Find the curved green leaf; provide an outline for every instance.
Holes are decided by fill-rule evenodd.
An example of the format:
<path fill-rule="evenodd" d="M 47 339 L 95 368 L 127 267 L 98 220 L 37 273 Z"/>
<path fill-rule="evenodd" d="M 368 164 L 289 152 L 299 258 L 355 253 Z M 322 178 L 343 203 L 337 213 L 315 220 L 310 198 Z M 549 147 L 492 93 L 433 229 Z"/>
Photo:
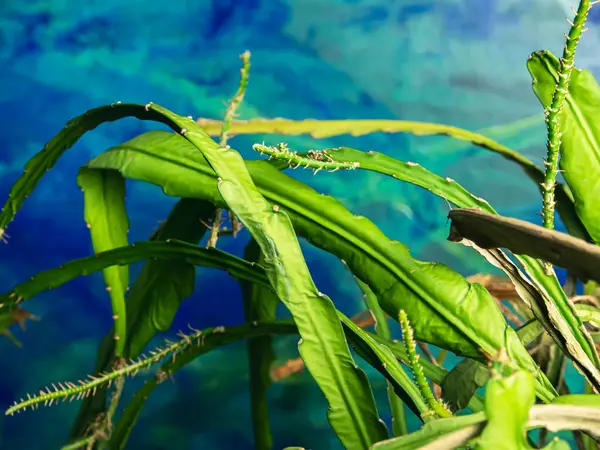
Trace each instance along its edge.
<path fill-rule="evenodd" d="M 600 243 L 600 150 L 600 126 L 598 119 L 600 100 L 600 87 L 590 71 L 573 68 L 569 84 L 569 92 L 566 98 L 561 112 L 560 129 L 562 136 L 562 143 L 560 151 L 560 167 L 564 171 L 563 175 L 573 193 L 575 202 L 575 210 L 594 242 Z M 560 60 L 548 51 L 540 51 L 532 54 L 527 64 L 532 80 L 533 91 L 545 109 L 550 106 L 555 86 L 558 81 Z"/>
<path fill-rule="evenodd" d="M 178 131 L 199 150 L 218 177 L 217 187 L 228 207 L 239 219 L 257 242 L 265 256 L 266 273 L 273 288 L 280 299 L 292 313 L 302 338 L 298 346 L 306 366 L 326 397 L 330 407 L 327 416 L 338 437 L 346 448 L 363 448 L 387 435 L 385 427 L 378 417 L 374 398 L 365 374 L 355 365 L 344 337 L 342 326 L 336 318 L 334 305 L 327 296 L 318 291 L 311 277 L 289 217 L 275 205 L 270 204 L 258 191 L 239 153 L 229 147 L 221 148 L 194 122 L 176 115 L 158 105 L 150 105 L 151 109 L 161 113 L 179 127 Z"/>
<path fill-rule="evenodd" d="M 484 359 L 481 350 L 493 355 L 508 342 L 518 363 L 539 376 L 541 397 L 550 400 L 554 394 L 512 330 L 507 325 L 494 300 L 481 285 L 468 283 L 462 276 L 443 265 L 419 262 L 411 258 L 407 248 L 400 243 L 390 241 L 369 219 L 354 216 L 335 199 L 319 194 L 306 185 L 283 174 L 264 162 L 254 161 L 246 164 L 255 184 L 266 198 L 288 214 L 294 223 L 295 230 L 315 245 L 332 253 L 345 261 L 356 276 L 368 284 L 378 297 L 382 307 L 391 317 L 396 317 L 399 309 L 405 309 L 411 320 L 417 339 L 435 344 L 462 355 Z M 88 168 L 120 170 L 125 177 L 147 181 L 162 187 L 167 195 L 203 198 L 223 207 L 224 203 L 214 183 L 215 176 L 201 156 L 178 135 L 160 132 L 149 132 L 106 152 L 88 163 Z M 476 330 L 472 325 L 480 322 L 468 318 L 483 315 L 489 319 Z"/>
<path fill-rule="evenodd" d="M 554 273 L 549 275 L 541 261 L 525 256 L 517 257 L 529 276 L 534 280 L 532 284 L 501 252 L 484 252 L 486 259 L 506 272 L 511 278 L 520 294 L 526 296 L 536 316 L 563 350 L 577 362 L 577 367 L 598 386 L 600 386 L 600 373 L 597 368 L 600 362 L 590 335 L 576 315 L 573 307 L 563 290 Z M 405 163 L 377 152 L 372 151 L 367 153 L 345 147 L 337 149 L 328 149 L 320 151 L 326 155 L 326 159 L 336 162 L 346 162 L 353 161 L 355 167 L 378 172 L 423 188 L 463 208 L 479 208 L 491 214 L 498 214 L 485 200 L 475 197 L 450 178 L 442 178 L 428 171 L 415 163 Z M 294 159 L 298 156 L 290 152 L 282 152 L 276 157 L 281 158 Z M 311 162 L 304 160 L 306 165 Z M 481 249 L 475 249 L 483 254 Z"/>
<path fill-rule="evenodd" d="M 167 331 L 182 301 L 193 293 L 195 282 L 195 266 L 184 260 L 172 259 L 148 259 L 145 263 L 127 296 L 126 307 L 128 324 L 127 329 L 128 339 L 125 348 L 126 358 L 136 358 L 157 332 Z M 150 241 L 164 241 L 172 239 L 197 244 L 207 229 L 201 222 L 206 222 L 214 216 L 214 205 L 200 200 L 183 198 L 177 202 L 166 219 L 151 236 Z M 85 398 L 80 407 L 78 415 L 72 426 L 71 438 L 83 436 L 91 422 L 106 409 L 103 386 L 96 395 Z M 110 359 L 114 346 L 112 329 L 100 343 L 95 368 L 96 374 L 110 370 Z"/>
<path fill-rule="evenodd" d="M 305 120 L 298 121 L 279 118 L 275 119 L 257 119 L 232 121 L 230 129 L 232 134 L 275 134 L 292 135 L 309 134 L 315 138 L 323 138 L 345 134 L 356 136 L 377 132 L 397 133 L 402 132 L 418 135 L 444 135 L 456 139 L 470 142 L 474 145 L 494 152 L 519 165 L 542 192 L 540 184 L 544 182 L 544 171 L 527 158 L 515 151 L 483 135 L 454 127 L 446 125 L 428 123 L 391 120 Z M 572 194 L 567 186 L 558 182 L 555 193 L 557 204 L 556 208 L 570 234 L 583 239 L 590 239 L 575 211 Z M 221 122 L 216 120 L 199 119 L 198 123 L 211 135 L 219 135 Z M 392 160 L 391 158 L 371 152 L 375 157 L 367 164 L 378 164 L 377 158 Z M 341 153 L 336 155 L 336 159 L 344 160 L 345 155 Z M 353 162 L 357 160 L 350 158 L 345 160 Z M 365 164 L 364 160 L 361 165 Z"/>
<path fill-rule="evenodd" d="M 181 260 L 194 265 L 216 268 L 225 270 L 237 279 L 246 279 L 266 287 L 270 286 L 262 268 L 256 265 L 217 249 L 205 249 L 192 244 L 175 240 L 166 241 L 146 241 L 135 243 L 131 245 L 99 253 L 94 256 L 79 259 L 68 262 L 56 268 L 50 269 L 39 273 L 0 296 L 0 300 L 6 307 L 31 298 L 46 290 L 57 288 L 79 276 L 87 275 L 111 267 L 128 265 L 138 261 L 149 259 L 166 260 Z"/>
<path fill-rule="evenodd" d="M 486 421 L 486 417 L 484 412 L 479 413 L 440 419 L 427 423 L 419 430 L 408 435 L 380 442 L 372 446 L 370 450 L 417 450 L 445 436 L 465 430 L 467 432 L 459 437 L 459 442 L 462 443 L 473 437 L 477 436 Z M 448 447 L 437 447 L 440 448 L 450 448 Z"/>
<path fill-rule="evenodd" d="M 84 214 L 86 223 L 89 229 L 95 254 L 128 245 L 127 235 L 129 226 L 129 222 L 125 208 L 125 182 L 118 173 L 107 171 L 100 173 L 82 168 L 77 176 L 77 182 L 84 194 Z M 114 333 L 112 337 L 115 341 L 115 352 L 118 357 L 123 357 L 127 338 L 127 323 L 125 303 L 125 294 L 129 287 L 129 266 L 112 266 L 103 270 L 106 287 L 112 302 L 114 325 Z"/>
<path fill-rule="evenodd" d="M 600 362 L 590 335 L 576 316 L 574 310 L 554 273 L 549 275 L 540 261 L 524 256 L 518 258 L 528 274 L 533 280 L 533 284 L 500 252 L 483 250 L 463 240 L 460 242 L 472 246 L 492 263 L 506 272 L 512 280 L 520 294 L 525 297 L 540 321 L 563 350 L 577 362 L 577 367 L 600 387 L 600 373 L 597 369 Z M 485 200 L 475 197 L 450 178 L 442 178 L 428 171 L 415 163 L 405 163 L 374 151 L 366 153 L 346 147 L 316 151 L 306 156 L 300 155 L 285 148 L 269 148 L 262 146 L 255 146 L 256 150 L 263 151 L 278 160 L 286 160 L 291 164 L 319 168 L 324 164 L 315 157 L 329 164 L 342 164 L 349 168 L 358 168 L 378 172 L 423 188 L 461 207 L 479 208 L 492 214 L 498 214 Z"/>

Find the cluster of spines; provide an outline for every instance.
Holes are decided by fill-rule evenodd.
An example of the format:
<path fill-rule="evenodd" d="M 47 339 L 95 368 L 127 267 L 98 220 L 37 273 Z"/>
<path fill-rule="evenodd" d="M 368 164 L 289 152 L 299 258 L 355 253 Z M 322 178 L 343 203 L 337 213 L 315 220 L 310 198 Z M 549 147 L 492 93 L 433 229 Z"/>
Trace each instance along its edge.
<path fill-rule="evenodd" d="M 98 388 L 105 386 L 110 387 L 113 382 L 122 377 L 134 377 L 140 370 L 147 369 L 171 355 L 173 363 L 178 355 L 195 344 L 199 346 L 204 345 L 204 339 L 207 334 L 225 332 L 225 327 L 220 326 L 205 331 L 195 330 L 189 335 L 182 332 L 178 333 L 180 340 L 176 342 L 165 340 L 166 346 L 156 348 L 149 352 L 150 356 L 143 355 L 126 363 L 116 370 L 95 375 L 88 375 L 87 379 L 80 380 L 76 382 L 65 382 L 53 383 L 42 390 L 36 395 L 27 394 L 27 399 L 22 399 L 7 409 L 5 415 L 12 415 L 28 408 L 37 409 L 39 405 L 50 406 L 54 403 L 79 400 L 95 394 Z"/>
<path fill-rule="evenodd" d="M 304 156 L 295 151 L 291 151 L 285 143 L 281 143 L 276 146 L 267 146 L 264 144 L 254 144 L 253 149 L 261 154 L 267 154 L 270 159 L 278 159 L 287 161 L 290 167 L 294 169 L 300 167 L 313 169 L 315 174 L 321 170 L 326 170 L 332 172 L 339 170 L 351 170 L 360 167 L 359 162 L 346 162 L 336 161 L 324 150 L 309 150 Z"/>
<path fill-rule="evenodd" d="M 408 364 L 414 375 L 416 383 L 423 398 L 431 410 L 422 414 L 423 418 L 433 415 L 443 418 L 452 416 L 451 412 L 444 403 L 435 398 L 424 374 L 422 365 L 419 360 L 420 356 L 417 352 L 412 326 L 411 328 L 407 315 L 404 310 L 400 310 L 399 314 L 399 318 L 404 344 L 408 359 Z"/>

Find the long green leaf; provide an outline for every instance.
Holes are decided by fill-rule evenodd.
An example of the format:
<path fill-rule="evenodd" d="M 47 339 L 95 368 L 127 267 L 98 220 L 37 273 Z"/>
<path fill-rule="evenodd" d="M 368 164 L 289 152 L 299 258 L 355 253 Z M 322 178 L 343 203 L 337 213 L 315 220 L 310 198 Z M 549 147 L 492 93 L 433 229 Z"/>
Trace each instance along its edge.
<path fill-rule="evenodd" d="M 483 427 L 486 421 L 486 417 L 484 411 L 480 413 L 441 419 L 436 420 L 425 424 L 421 429 L 408 435 L 380 442 L 372 446 L 370 450 L 417 450 L 445 436 L 455 433 L 463 431 L 463 433 L 459 438 L 459 442 L 462 443 L 471 438 L 476 436 Z M 437 447 L 440 448 L 456 448 L 454 447 Z"/>
<path fill-rule="evenodd" d="M 377 132 L 396 133 L 403 132 L 418 135 L 443 135 L 456 139 L 470 142 L 474 145 L 494 152 L 519 165 L 541 191 L 540 183 L 544 182 L 544 171 L 527 158 L 515 151 L 481 134 L 446 125 L 429 123 L 392 120 L 305 120 L 298 121 L 279 118 L 275 119 L 257 119 L 232 121 L 230 131 L 234 134 L 275 134 L 292 135 L 309 134 L 315 138 L 325 138 L 345 134 L 356 136 Z M 589 239 L 589 235 L 576 214 L 573 202 L 573 196 L 568 187 L 558 182 L 555 194 L 558 202 L 557 209 L 570 234 L 583 239 Z M 221 125 L 221 121 L 205 119 L 197 120 L 210 135 L 218 135 Z"/>
<path fill-rule="evenodd" d="M 249 360 L 249 372 L 250 396 L 254 437 L 254 449 L 259 450 L 271 450 L 273 443 L 270 427 L 267 400 L 267 390 L 271 384 L 270 367 L 275 359 L 271 336 L 260 336 L 248 340 L 247 345 Z M 279 299 L 271 289 L 248 281 L 241 282 L 245 320 L 248 324 L 274 321 L 276 317 L 276 308 L 279 303 Z M 244 259 L 264 266 L 264 256 L 255 240 L 251 239 L 244 251 Z"/>
<path fill-rule="evenodd" d="M 93 246 L 95 254 L 129 245 L 127 236 L 129 223 L 125 208 L 125 182 L 118 173 L 107 171 L 101 173 L 81 168 L 76 181 L 84 194 L 84 208 L 85 220 L 90 231 Z M 115 354 L 120 357 L 124 356 L 124 352 L 127 339 L 127 323 L 125 301 L 125 295 L 129 287 L 129 266 L 112 266 L 103 270 L 106 287 L 111 299 L 113 312 L 114 326 Z"/>
<path fill-rule="evenodd" d="M 540 377 L 539 395 L 549 401 L 554 395 L 552 387 L 548 385 L 512 330 L 507 325 L 494 300 L 481 285 L 469 283 L 460 275 L 443 265 L 419 262 L 412 259 L 406 247 L 399 243 L 390 241 L 374 224 L 364 217 L 356 217 L 333 198 L 321 195 L 302 183 L 286 176 L 264 162 L 247 162 L 248 169 L 254 182 L 267 199 L 289 215 L 297 232 L 315 245 L 332 253 L 345 261 L 356 276 L 368 284 L 378 297 L 384 310 L 393 318 L 400 309 L 406 309 L 418 340 L 429 342 L 466 356 L 484 359 L 481 350 L 493 355 L 508 343 L 517 362 Z M 162 187 L 168 195 L 202 198 L 222 206 L 224 202 L 214 183 L 215 176 L 201 156 L 178 135 L 159 132 L 149 132 L 106 152 L 88 163 L 89 168 L 120 170 L 124 177 L 147 181 Z M 468 319 L 483 315 L 489 319 L 477 329 L 472 326 L 480 321 Z"/>
<path fill-rule="evenodd" d="M 152 258 L 159 260 L 180 260 L 195 265 L 226 270 L 236 279 L 246 279 L 264 286 L 270 286 L 262 268 L 239 258 L 217 249 L 205 249 L 192 244 L 175 240 L 168 241 L 148 241 L 138 242 L 131 245 L 99 253 L 94 256 L 79 259 L 68 262 L 58 267 L 41 272 L 30 279 L 18 285 L 0 296 L 0 301 L 7 306 L 29 299 L 47 290 L 57 288 L 79 276 L 87 275 L 114 266 L 125 266 L 135 262 Z"/>
<path fill-rule="evenodd" d="M 329 403 L 328 419 L 338 437 L 346 448 L 363 448 L 387 435 L 385 427 L 378 417 L 374 398 L 365 374 L 355 365 L 344 337 L 342 326 L 336 318 L 334 305 L 327 296 L 318 291 L 311 277 L 289 217 L 275 204 L 270 204 L 258 191 L 239 153 L 230 148 L 221 148 L 194 122 L 156 105 L 149 107 L 170 119 L 182 135 L 199 150 L 218 177 L 217 188 L 230 209 L 239 219 L 257 242 L 265 256 L 266 273 L 273 288 L 280 299 L 292 313 L 302 338 L 298 348 L 309 371 L 323 392 Z"/>
<path fill-rule="evenodd" d="M 554 273 L 549 275 L 541 261 L 527 256 L 517 257 L 528 275 L 533 279 L 533 283 L 526 279 L 518 269 L 512 270 L 510 261 L 497 252 L 487 252 L 484 256 L 492 263 L 504 270 L 511 278 L 521 295 L 528 293 L 528 299 L 537 317 L 565 352 L 578 363 L 578 367 L 598 386 L 600 386 L 600 373 L 597 369 L 600 363 L 590 335 L 576 315 L 573 306 L 568 299 Z M 439 177 L 415 163 L 405 163 L 377 152 L 372 151 L 367 153 L 345 147 L 337 149 L 327 149 L 322 151 L 327 160 L 344 163 L 354 162 L 353 167 L 378 172 L 423 188 L 462 208 L 478 208 L 491 214 L 497 214 L 495 210 L 484 200 L 474 196 L 452 179 Z M 287 158 L 293 163 L 297 164 L 296 157 L 292 152 L 281 152 L 276 158 Z M 501 258 L 501 261 L 494 261 L 493 258 Z M 305 164 L 312 163 L 304 159 Z"/>
<path fill-rule="evenodd" d="M 600 160 L 600 126 L 598 119 L 600 100 L 600 87 L 590 71 L 573 68 L 569 82 L 568 93 L 561 112 L 560 129 L 562 136 L 562 143 L 560 151 L 560 167 L 564 171 L 563 175 L 574 195 L 575 208 L 578 215 L 594 242 L 600 243 Z M 544 108 L 548 108 L 551 104 L 554 88 L 558 81 L 560 60 L 548 51 L 540 51 L 532 54 L 527 65 L 533 81 L 533 90 Z"/>

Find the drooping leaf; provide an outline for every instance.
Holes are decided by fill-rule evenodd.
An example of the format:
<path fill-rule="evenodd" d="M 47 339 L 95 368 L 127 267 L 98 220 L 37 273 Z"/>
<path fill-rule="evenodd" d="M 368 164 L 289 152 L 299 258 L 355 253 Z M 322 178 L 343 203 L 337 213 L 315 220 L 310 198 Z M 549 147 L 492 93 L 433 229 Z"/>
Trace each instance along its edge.
<path fill-rule="evenodd" d="M 254 161 L 246 164 L 254 182 L 264 196 L 292 218 L 296 231 L 315 245 L 332 253 L 345 261 L 355 275 L 370 286 L 378 297 L 382 307 L 391 317 L 395 317 L 401 308 L 406 310 L 418 340 L 432 343 L 466 356 L 483 359 L 482 350 L 492 355 L 508 343 L 516 362 L 536 374 L 536 366 L 504 319 L 491 296 L 481 285 L 468 283 L 462 276 L 443 265 L 419 262 L 411 258 L 407 249 L 400 243 L 390 241 L 369 219 L 354 216 L 335 199 L 319 194 L 304 184 L 286 176 L 264 162 Z M 88 168 L 120 170 L 124 177 L 147 181 L 162 187 L 167 195 L 203 198 L 222 207 L 223 201 L 214 183 L 215 175 L 200 155 L 178 135 L 152 131 L 140 136 L 123 145 L 111 149 L 88 163 Z M 550 399 L 555 395 L 540 373 L 540 398 Z M 472 325 L 480 322 L 469 317 L 488 317 L 487 323 L 476 329 Z"/>
<path fill-rule="evenodd" d="M 249 360 L 249 372 L 250 396 L 255 450 L 271 450 L 273 443 L 270 427 L 267 400 L 267 390 L 271 384 L 270 367 L 275 359 L 271 336 L 260 336 L 248 340 L 247 345 Z M 274 321 L 276 317 L 276 308 L 279 303 L 279 299 L 271 289 L 244 280 L 241 284 L 245 320 L 247 324 L 260 323 Z M 264 264 L 264 256 L 255 240 L 251 239 L 244 251 L 244 259 L 262 265 Z"/>
<path fill-rule="evenodd" d="M 578 316 L 574 305 L 567 297 L 552 270 L 550 275 L 540 261 L 525 255 L 517 256 L 531 280 L 527 278 L 513 262 L 499 249 L 484 249 L 468 239 L 463 237 L 455 227 L 451 229 L 449 240 L 473 247 L 491 263 L 505 272 L 513 282 L 522 299 L 531 307 L 536 317 L 565 353 L 573 359 L 576 368 L 581 371 L 597 389 L 600 385 L 600 377 L 598 356 L 591 337 L 589 333 Z"/>
<path fill-rule="evenodd" d="M 441 384 L 442 390 L 442 397 L 448 404 L 453 411 L 458 411 L 466 408 L 473 395 L 482 387 L 486 384 L 489 378 L 489 368 L 477 361 L 469 359 L 464 359 L 457 364 L 446 376 Z"/>
<path fill-rule="evenodd" d="M 568 91 L 560 117 L 560 131 L 562 135 L 562 142 L 560 152 L 560 168 L 564 171 L 563 175 L 574 195 L 575 210 L 594 242 L 600 243 L 600 127 L 598 120 L 598 109 L 600 105 L 600 87 L 590 71 L 572 68 Z M 533 90 L 544 108 L 548 108 L 551 104 L 554 88 L 558 81 L 560 62 L 558 58 L 548 51 L 540 51 L 532 54 L 527 65 L 533 81 Z"/>
<path fill-rule="evenodd" d="M 480 247 L 485 249 L 496 248 L 506 248 L 518 255 L 527 255 L 541 259 L 568 270 L 569 273 L 584 281 L 591 280 L 600 282 L 600 247 L 564 233 L 542 227 L 522 220 L 500 216 L 473 208 L 467 209 L 454 209 L 448 214 L 455 232 L 474 242 Z"/>
<path fill-rule="evenodd" d="M 90 231 L 93 246 L 95 254 L 128 245 L 127 235 L 129 227 L 129 222 L 125 208 L 125 183 L 121 176 L 117 173 L 109 171 L 102 172 L 92 171 L 82 168 L 77 177 L 77 182 L 84 194 L 84 210 L 85 220 Z M 127 340 L 127 323 L 125 303 L 125 294 L 129 287 L 129 266 L 111 266 L 103 270 L 106 287 L 112 303 L 114 326 L 115 351 L 117 356 L 124 357 L 124 351 Z"/>

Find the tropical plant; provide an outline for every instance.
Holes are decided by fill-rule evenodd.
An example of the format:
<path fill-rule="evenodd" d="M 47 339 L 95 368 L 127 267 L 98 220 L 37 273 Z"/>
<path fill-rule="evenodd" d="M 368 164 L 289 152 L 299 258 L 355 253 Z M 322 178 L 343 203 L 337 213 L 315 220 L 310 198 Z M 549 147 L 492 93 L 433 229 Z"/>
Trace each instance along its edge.
<path fill-rule="evenodd" d="M 534 53 L 528 63 L 535 93 L 544 106 L 549 139 L 544 170 L 520 154 L 479 134 L 444 125 L 395 121 L 233 120 L 248 84 L 250 53 L 242 54 L 241 84 L 222 121 L 182 117 L 154 103 L 143 105 L 118 103 L 94 109 L 72 120 L 27 163 L 0 214 L 1 238 L 28 196 L 57 161 L 82 135 L 103 123 L 130 117 L 162 123 L 173 131 L 150 131 L 106 151 L 82 166 L 76 179 L 82 190 L 94 254 L 39 273 L 0 296 L 0 314 L 3 330 L 30 317 L 21 302 L 87 274 L 102 271 L 112 305 L 114 325 L 99 346 L 95 373 L 77 382 L 59 382 L 10 406 L 6 414 L 76 398 L 83 401 L 66 448 L 124 448 L 148 396 L 164 381 L 203 353 L 236 340 L 247 339 L 255 449 L 272 449 L 266 393 L 273 381 L 297 370 L 286 366 L 275 377 L 272 335 L 299 334 L 300 368 L 305 366 L 328 402 L 327 420 L 346 449 L 489 448 L 523 449 L 544 445 L 548 431 L 572 430 L 578 448 L 594 448 L 600 440 L 600 360 L 596 348 L 600 326 L 597 264 L 600 240 L 600 128 L 594 120 L 600 104 L 600 88 L 590 73 L 573 68 L 574 53 L 592 2 L 581 0 L 560 60 L 547 51 Z M 285 145 L 254 144 L 255 151 L 269 156 L 269 160 L 245 160 L 227 144 L 232 134 L 311 134 L 314 138 L 346 134 L 359 135 L 378 131 L 444 135 L 468 141 L 520 165 L 542 191 L 544 228 L 499 216 L 488 202 L 471 194 L 454 180 L 437 176 L 415 162 L 404 162 L 374 151 L 364 152 L 347 147 L 296 152 Z M 419 186 L 453 204 L 450 240 L 471 246 L 507 275 L 507 280 L 487 276 L 467 279 L 445 265 L 414 260 L 404 244 L 389 239 L 371 220 L 353 215 L 340 202 L 283 173 L 286 168 L 300 166 L 317 171 L 368 170 Z M 225 269 L 242 287 L 245 324 L 191 331 L 178 341 L 145 351 L 153 337 L 169 329 L 182 301 L 193 293 L 196 266 Z M 299 245 L 298 236 L 341 259 L 354 276 L 373 320 L 350 319 L 338 310 L 335 303 L 315 286 Z M 160 227 L 147 241 L 128 244 L 124 197 L 125 179 L 144 181 L 161 187 L 165 194 L 180 199 Z M 350 349 L 385 377 L 392 416 L 391 434 L 380 418 L 372 388 L 365 373 L 357 365 Z M 243 226 L 250 235 L 243 259 L 215 248 L 220 236 L 238 233 Z M 151 367 L 156 369 L 129 403 L 120 408 L 125 380 Z M 588 394 L 570 394 L 563 377 L 566 364 L 572 364 L 585 378 Z M 451 371 L 441 367 L 446 351 L 464 358 Z M 129 290 L 129 265 L 142 259 L 146 263 Z M 421 419 L 423 427 L 409 434 L 406 418 L 407 409 Z M 553 231 L 555 206 L 570 235 Z M 388 318 L 400 325 L 404 342 L 393 341 Z M 551 264 L 568 269 L 568 284 L 560 284 Z M 280 301 L 291 314 L 291 319 L 278 319 L 275 311 Z M 565 441 L 555 439 L 544 448 L 569 448 Z M 573 286 L 585 281 L 584 296 L 577 296 Z M 230 216 L 231 230 L 221 229 L 224 214 Z M 555 181 L 560 170 L 564 171 L 565 185 Z M 542 429 L 536 440 L 528 430 Z M 206 248 L 198 245 L 208 231 Z M 429 345 L 441 350 L 434 358 Z"/>

